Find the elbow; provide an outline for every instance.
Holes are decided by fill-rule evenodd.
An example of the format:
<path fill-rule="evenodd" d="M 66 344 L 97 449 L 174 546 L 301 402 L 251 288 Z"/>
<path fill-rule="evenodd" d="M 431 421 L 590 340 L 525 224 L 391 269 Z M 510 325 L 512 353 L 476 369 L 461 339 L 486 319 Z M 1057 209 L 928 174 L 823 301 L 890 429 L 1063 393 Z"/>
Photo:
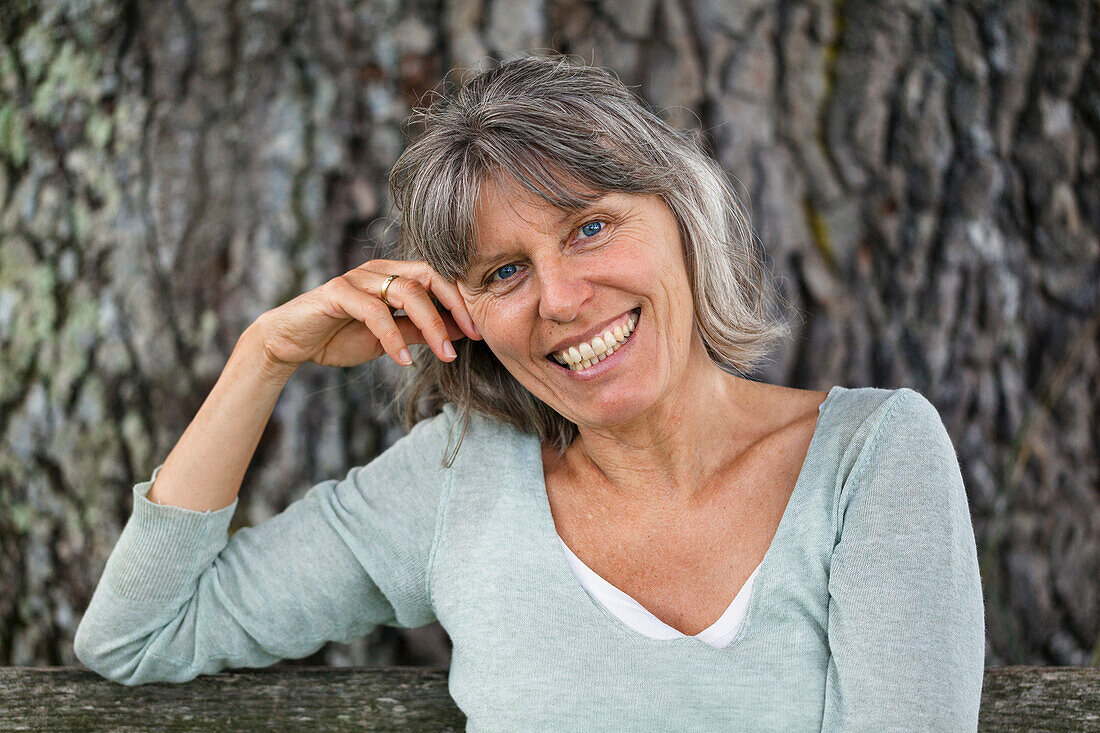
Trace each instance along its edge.
<path fill-rule="evenodd" d="M 91 644 L 83 620 L 78 626 L 76 630 L 73 642 L 73 646 L 74 654 L 81 664 L 93 671 L 97 671 L 95 667 L 96 662 L 92 652 Z"/>
<path fill-rule="evenodd" d="M 135 659 L 123 653 L 122 649 L 116 646 L 112 649 L 107 639 L 94 633 L 92 625 L 82 620 L 74 637 L 74 653 L 77 659 L 91 671 L 108 680 L 128 686 L 138 685 L 144 682 L 135 676 L 134 671 L 137 666 Z"/>
<path fill-rule="evenodd" d="M 112 654 L 106 651 L 104 642 L 94 632 L 86 616 L 77 628 L 74 638 L 74 653 L 77 659 L 88 669 L 109 680 L 123 684 L 134 684 L 124 675 L 119 674 L 120 668 L 117 654 Z"/>
<path fill-rule="evenodd" d="M 102 676 L 107 676 L 101 671 L 105 668 L 104 657 L 99 650 L 100 643 L 93 629 L 93 624 L 86 612 L 77 627 L 73 642 L 74 653 L 76 657 L 84 666 Z"/>
<path fill-rule="evenodd" d="M 77 659 L 91 671 L 108 680 L 127 686 L 135 686 L 155 682 L 181 682 L 190 680 L 197 675 L 189 673 L 187 666 L 179 663 L 168 665 L 172 660 L 149 653 L 148 639 L 123 640 L 122 636 L 102 633 L 93 620 L 86 616 L 79 624 L 74 637 L 74 653 Z"/>

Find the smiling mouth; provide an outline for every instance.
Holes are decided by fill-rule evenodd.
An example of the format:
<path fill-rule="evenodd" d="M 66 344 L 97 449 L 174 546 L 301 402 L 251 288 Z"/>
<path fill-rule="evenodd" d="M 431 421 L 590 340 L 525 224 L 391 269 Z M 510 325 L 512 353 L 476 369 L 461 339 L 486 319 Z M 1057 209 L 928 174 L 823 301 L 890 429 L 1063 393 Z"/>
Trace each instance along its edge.
<path fill-rule="evenodd" d="M 639 320 L 641 308 L 638 307 L 629 312 L 602 333 L 585 342 L 577 344 L 565 350 L 547 355 L 547 359 L 572 371 L 582 371 L 610 356 L 631 338 Z"/>

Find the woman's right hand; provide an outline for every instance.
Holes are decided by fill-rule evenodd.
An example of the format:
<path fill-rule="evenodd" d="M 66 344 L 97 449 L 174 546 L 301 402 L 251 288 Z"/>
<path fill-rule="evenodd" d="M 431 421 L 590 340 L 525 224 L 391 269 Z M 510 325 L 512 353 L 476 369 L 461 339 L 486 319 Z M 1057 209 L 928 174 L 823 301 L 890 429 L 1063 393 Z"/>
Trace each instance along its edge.
<path fill-rule="evenodd" d="M 289 375 L 302 363 L 311 362 L 324 366 L 353 367 L 387 353 L 399 365 L 412 364 L 406 344 L 427 344 L 441 360 L 450 361 L 455 358 L 451 341 L 464 337 L 481 338 L 455 284 L 447 282 L 424 261 L 372 260 L 260 316 L 252 326 L 263 343 L 269 371 Z M 381 298 L 381 288 L 391 273 L 398 275 L 387 287 L 385 303 Z M 404 310 L 405 316 L 394 316 L 392 309 Z M 443 307 L 443 311 L 437 309 L 433 296 Z"/>

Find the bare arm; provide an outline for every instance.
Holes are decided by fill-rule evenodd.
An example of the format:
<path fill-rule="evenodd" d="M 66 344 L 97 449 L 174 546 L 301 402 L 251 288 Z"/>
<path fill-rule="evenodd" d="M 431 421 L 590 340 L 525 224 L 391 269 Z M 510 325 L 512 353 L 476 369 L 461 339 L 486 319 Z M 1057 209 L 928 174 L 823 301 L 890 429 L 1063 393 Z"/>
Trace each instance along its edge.
<path fill-rule="evenodd" d="M 238 494 L 246 471 L 282 389 L 295 371 L 293 367 L 272 365 L 253 323 L 240 337 L 222 373 L 198 412 L 166 459 L 147 497 L 152 502 L 199 511 L 214 511 L 230 505 Z"/>
<path fill-rule="evenodd" d="M 151 502 L 203 512 L 225 508 L 234 502 L 252 457 L 281 392 L 299 364 L 309 361 L 324 366 L 355 366 L 387 353 L 399 364 L 412 364 L 406 343 L 428 344 L 439 359 L 450 361 L 456 357 L 451 339 L 481 338 L 455 284 L 443 280 L 424 262 L 373 260 L 261 316 L 242 333 L 222 373 L 196 415 L 166 459 L 146 497 Z M 380 289 L 388 280 L 392 283 L 383 302 Z M 437 296 L 444 307 L 441 314 L 430 296 Z M 395 316 L 390 308 L 405 310 L 406 316 Z"/>

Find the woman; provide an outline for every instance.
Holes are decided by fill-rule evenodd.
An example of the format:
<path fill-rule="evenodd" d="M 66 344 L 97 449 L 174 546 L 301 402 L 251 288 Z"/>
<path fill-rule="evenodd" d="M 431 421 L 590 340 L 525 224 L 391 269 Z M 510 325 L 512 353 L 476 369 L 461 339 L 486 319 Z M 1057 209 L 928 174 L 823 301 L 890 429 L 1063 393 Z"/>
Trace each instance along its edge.
<path fill-rule="evenodd" d="M 418 114 L 426 127 L 390 174 L 406 258 L 365 264 L 261 316 L 242 336 L 215 388 L 166 461 L 134 489 L 134 509 L 77 632 L 76 654 L 90 668 L 123 684 L 187 680 L 228 667 L 255 667 L 310 654 L 330 640 L 351 641 L 381 624 L 414 627 L 439 620 L 454 642 L 449 690 L 475 730 L 975 730 L 984 659 L 984 615 L 973 530 L 955 451 L 934 406 L 912 389 L 833 388 L 826 393 L 758 383 L 744 377 L 786 330 L 768 314 L 773 296 L 742 213 L 719 167 L 687 137 L 661 122 L 608 72 L 560 59 L 520 59 L 483 74 Z M 411 368 L 405 398 L 410 433 L 369 464 L 317 485 L 278 516 L 226 538 L 241 480 L 280 390 L 300 363 L 352 366 L 384 354 Z M 407 345 L 427 344 L 414 361 Z"/>

